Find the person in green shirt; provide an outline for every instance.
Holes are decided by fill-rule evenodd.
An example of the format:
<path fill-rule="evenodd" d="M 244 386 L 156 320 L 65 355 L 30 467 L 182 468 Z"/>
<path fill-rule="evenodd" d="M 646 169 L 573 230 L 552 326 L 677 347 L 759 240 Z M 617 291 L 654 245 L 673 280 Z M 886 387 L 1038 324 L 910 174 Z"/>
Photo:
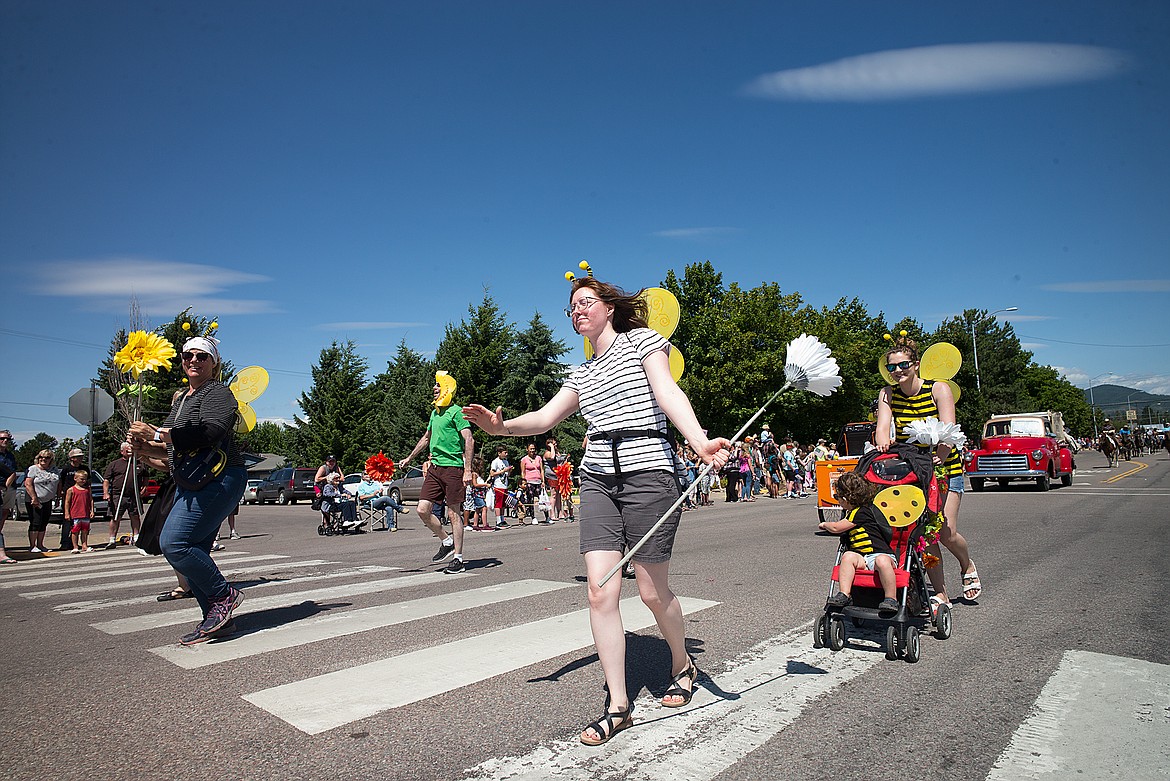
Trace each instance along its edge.
<path fill-rule="evenodd" d="M 464 571 L 463 550 L 464 529 L 461 513 L 467 487 L 472 481 L 472 460 L 474 449 L 474 440 L 469 423 L 464 419 L 461 407 L 452 404 L 456 385 L 454 378 L 444 371 L 436 372 L 436 381 L 433 387 L 435 409 L 431 414 L 426 430 L 414 448 L 401 465 L 403 469 L 425 448 L 429 448 L 429 464 L 420 494 L 418 513 L 429 529 L 443 540 L 432 561 L 437 564 L 454 557 L 444 570 L 447 575 Z M 432 513 L 433 505 L 440 500 L 445 502 L 447 516 L 451 526 L 451 535 L 445 534 L 440 519 Z"/>

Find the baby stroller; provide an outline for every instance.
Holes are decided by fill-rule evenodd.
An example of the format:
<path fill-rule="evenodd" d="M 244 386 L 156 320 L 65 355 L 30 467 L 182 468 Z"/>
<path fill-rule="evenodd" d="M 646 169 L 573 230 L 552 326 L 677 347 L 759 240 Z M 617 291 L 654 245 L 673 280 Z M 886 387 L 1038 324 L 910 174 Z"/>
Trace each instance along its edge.
<path fill-rule="evenodd" d="M 837 611 L 828 610 L 815 621 L 813 647 L 827 647 L 834 651 L 842 650 L 846 643 L 845 620 L 850 619 L 856 628 L 870 622 L 886 625 L 885 655 L 890 661 L 903 657 L 909 664 L 920 660 L 920 633 L 932 625 L 935 637 L 945 640 L 951 636 L 952 623 L 949 605 L 939 604 L 932 616 L 925 567 L 919 543 L 926 521 L 942 510 L 946 489 L 936 478 L 930 456 L 913 445 L 894 443 L 886 454 L 874 449 L 863 456 L 854 470 L 869 481 L 885 487 L 873 500 L 893 527 L 892 547 L 897 562 L 895 570 L 898 611 L 892 615 L 879 613 L 877 607 L 883 598 L 883 590 L 876 571 L 858 568 L 855 574 L 852 591 L 853 603 Z M 843 538 L 837 552 L 829 589 L 830 598 L 837 594 L 839 565 L 847 546 Z"/>

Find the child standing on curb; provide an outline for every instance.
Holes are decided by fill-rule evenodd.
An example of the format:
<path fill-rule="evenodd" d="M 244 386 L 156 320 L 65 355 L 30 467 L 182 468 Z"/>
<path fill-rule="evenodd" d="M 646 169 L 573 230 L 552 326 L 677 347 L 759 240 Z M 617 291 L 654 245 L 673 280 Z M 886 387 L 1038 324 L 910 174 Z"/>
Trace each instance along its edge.
<path fill-rule="evenodd" d="M 65 523 L 71 523 L 72 554 L 89 552 L 88 538 L 93 514 L 93 500 L 89 482 L 89 471 L 78 471 L 74 473 L 75 484 L 67 489 L 64 504 Z"/>

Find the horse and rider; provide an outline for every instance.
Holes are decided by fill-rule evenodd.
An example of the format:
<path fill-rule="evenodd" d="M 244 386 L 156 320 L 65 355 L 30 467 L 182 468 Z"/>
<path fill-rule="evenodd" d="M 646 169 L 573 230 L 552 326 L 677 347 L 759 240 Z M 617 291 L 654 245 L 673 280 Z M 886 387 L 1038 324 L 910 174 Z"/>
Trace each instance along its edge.
<path fill-rule="evenodd" d="M 1112 468 L 1116 463 L 1121 454 L 1122 444 L 1120 437 L 1110 421 L 1106 419 L 1101 429 L 1097 444 L 1099 451 L 1107 457 L 1109 467 Z"/>

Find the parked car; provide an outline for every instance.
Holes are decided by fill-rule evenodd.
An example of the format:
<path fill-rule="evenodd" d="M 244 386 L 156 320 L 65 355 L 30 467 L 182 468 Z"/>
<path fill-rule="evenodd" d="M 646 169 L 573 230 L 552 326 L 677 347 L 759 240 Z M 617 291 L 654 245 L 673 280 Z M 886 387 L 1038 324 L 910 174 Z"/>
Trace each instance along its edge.
<path fill-rule="evenodd" d="M 149 479 L 143 489 L 143 496 L 144 500 L 153 500 L 157 495 L 160 488 L 160 484 L 159 481 L 153 479 Z"/>
<path fill-rule="evenodd" d="M 257 487 L 263 482 L 260 478 L 247 479 L 245 490 L 241 499 L 241 504 L 255 504 L 259 503 L 257 495 Z"/>
<path fill-rule="evenodd" d="M 27 505 L 27 496 L 24 485 L 26 476 L 26 472 L 22 471 L 18 473 L 15 484 L 16 488 L 16 516 L 17 520 L 28 520 L 29 516 Z M 51 516 L 51 522 L 55 522 L 59 523 L 63 517 L 63 508 L 61 500 L 56 498 L 53 501 L 53 506 Z M 100 499 L 100 490 L 98 496 Z"/>
<path fill-rule="evenodd" d="M 101 479 L 91 480 L 91 495 L 93 500 L 94 510 L 94 519 L 101 519 L 108 515 L 108 503 L 103 497 L 103 482 Z"/>
<path fill-rule="evenodd" d="M 415 502 L 419 500 L 424 478 L 422 467 L 410 466 L 404 474 L 387 483 L 388 493 L 396 502 L 403 502 L 408 501 Z"/>
<path fill-rule="evenodd" d="M 287 467 L 277 470 L 259 484 L 256 489 L 256 503 L 275 502 L 280 505 L 295 503 L 300 500 L 310 501 L 315 497 L 314 482 L 316 470 L 312 468 L 296 468 Z"/>

